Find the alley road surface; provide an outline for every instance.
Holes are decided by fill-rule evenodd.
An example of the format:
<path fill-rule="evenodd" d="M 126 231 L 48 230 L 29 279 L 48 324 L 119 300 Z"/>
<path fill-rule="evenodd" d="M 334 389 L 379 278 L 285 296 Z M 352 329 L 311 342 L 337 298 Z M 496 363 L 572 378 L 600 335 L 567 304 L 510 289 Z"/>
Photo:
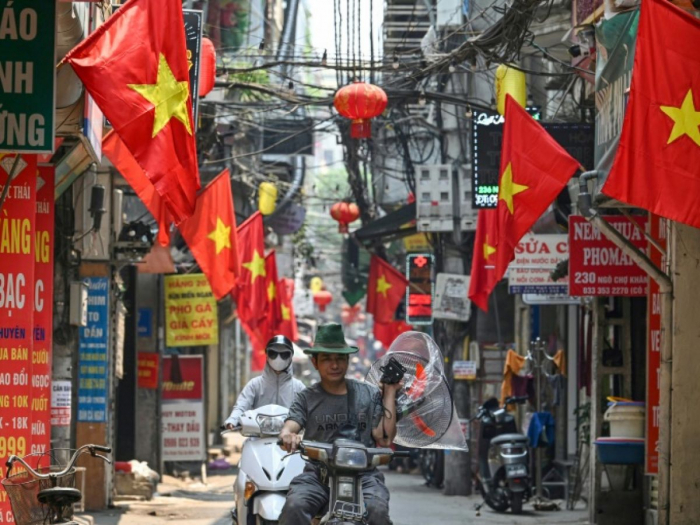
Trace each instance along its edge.
<path fill-rule="evenodd" d="M 200 483 L 185 484 L 174 481 L 170 484 L 160 484 L 160 495 L 149 502 L 121 502 L 114 510 L 88 515 L 76 516 L 81 523 L 103 525 L 151 525 L 178 522 L 194 525 L 230 525 L 229 510 L 232 506 L 232 485 L 236 475 L 218 475 L 209 477 L 209 483 L 206 487 Z M 391 515 L 394 525 L 423 525 L 427 523 L 445 525 L 483 524 L 555 524 L 559 525 L 587 523 L 585 511 L 533 512 L 528 506 L 523 516 L 516 517 L 509 514 L 498 515 L 487 508 L 482 509 L 481 516 L 477 518 L 474 506 L 480 498 L 452 497 L 443 496 L 441 492 L 424 486 L 421 477 L 417 475 L 386 473 L 387 483 L 391 492 Z"/>

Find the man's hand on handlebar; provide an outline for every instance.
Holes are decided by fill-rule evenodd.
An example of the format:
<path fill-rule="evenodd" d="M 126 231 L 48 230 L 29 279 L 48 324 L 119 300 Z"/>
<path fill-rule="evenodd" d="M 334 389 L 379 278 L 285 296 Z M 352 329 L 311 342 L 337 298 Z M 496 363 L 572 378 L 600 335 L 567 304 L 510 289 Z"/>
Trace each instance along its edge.
<path fill-rule="evenodd" d="M 303 438 L 298 434 L 292 432 L 285 428 L 281 432 L 279 435 L 279 440 L 278 442 L 281 448 L 285 450 L 289 453 L 294 453 L 298 449 L 301 442 Z"/>

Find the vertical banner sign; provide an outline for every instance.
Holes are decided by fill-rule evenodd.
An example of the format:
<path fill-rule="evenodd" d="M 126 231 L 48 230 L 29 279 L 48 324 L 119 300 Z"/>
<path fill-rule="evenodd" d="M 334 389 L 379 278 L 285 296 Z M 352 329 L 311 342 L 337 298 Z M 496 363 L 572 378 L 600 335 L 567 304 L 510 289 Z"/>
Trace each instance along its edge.
<path fill-rule="evenodd" d="M 35 272 L 34 319 L 31 379 L 32 412 L 31 429 L 32 443 L 31 448 L 32 452 L 43 452 L 49 450 L 50 440 L 50 418 L 52 343 L 53 319 L 53 280 L 54 195 L 55 169 L 51 166 L 39 166 L 36 181 L 37 188 L 35 232 Z"/>
<path fill-rule="evenodd" d="M 648 275 L 636 263 L 611 241 L 606 238 L 595 226 L 582 217 L 571 215 L 569 219 L 569 295 L 574 296 L 630 296 L 642 297 L 646 296 L 648 287 Z M 645 237 L 646 217 L 635 217 L 636 226 L 625 216 L 605 216 L 604 219 L 609 223 L 624 237 L 643 251 L 647 249 L 647 241 Z"/>
<path fill-rule="evenodd" d="M 138 378 L 138 387 L 145 389 L 158 389 L 159 355 L 157 352 L 138 352 L 138 364 L 137 368 Z"/>
<path fill-rule="evenodd" d="M 187 275 L 171 275 L 165 277 L 166 339 L 166 346 L 171 347 L 196 346 L 218 344 L 218 312 L 216 302 L 207 279 L 203 274 L 191 274 Z"/>
<path fill-rule="evenodd" d="M 200 67 L 201 47 L 203 23 L 203 12 L 201 11 L 184 9 L 183 12 L 189 73 L 190 92 L 192 101 L 193 119 L 195 130 L 198 126 L 199 79 L 200 77 Z"/>
<path fill-rule="evenodd" d="M 32 153 L 52 153 L 54 146 L 55 64 L 56 2 L 29 0 L 0 0 L 0 94 L 0 151 L 10 151 Z"/>
<path fill-rule="evenodd" d="M 54 427 L 66 427 L 70 426 L 71 417 L 72 395 L 72 381 L 53 381 L 51 387 L 52 392 L 51 401 L 51 425 Z"/>
<path fill-rule="evenodd" d="M 658 283 L 650 278 L 647 310 L 648 314 L 647 370 L 646 435 L 646 473 L 652 475 L 658 474 L 658 451 L 660 396 L 660 372 L 661 334 L 661 297 Z M 649 221 L 649 234 L 665 249 L 667 245 L 667 222 L 659 216 L 650 214 Z M 663 269 L 665 261 L 662 255 L 654 246 L 650 245 L 649 250 L 649 257 L 657 267 Z"/>
<path fill-rule="evenodd" d="M 16 159 L 14 155 L 0 155 L 0 191 L 9 183 L 9 191 L 0 211 L 0 465 L 5 465 L 8 456 L 15 454 L 21 456 L 31 453 L 31 389 L 30 376 L 31 372 L 35 258 L 34 251 L 34 230 L 36 202 L 36 155 L 21 155 L 17 163 L 12 181 L 8 182 L 9 174 Z M 0 518 L 7 522 L 14 522 L 5 490 L 0 489 Z"/>
<path fill-rule="evenodd" d="M 406 259 L 407 271 L 407 277 L 409 284 L 406 290 L 407 305 L 406 312 L 406 323 L 413 325 L 418 325 L 431 324 L 433 319 L 433 280 L 432 276 L 433 260 L 432 254 L 424 253 L 426 254 L 408 254 Z"/>
<path fill-rule="evenodd" d="M 109 331 L 109 277 L 91 277 L 84 280 L 88 285 L 88 300 L 87 325 L 80 328 L 79 336 L 78 403 L 78 422 L 89 422 L 102 423 L 106 422 L 107 404 Z"/>
<path fill-rule="evenodd" d="M 164 356 L 163 361 L 162 422 L 162 461 L 202 461 L 206 459 L 206 453 L 204 435 L 203 355 L 193 355 L 191 356 Z"/>

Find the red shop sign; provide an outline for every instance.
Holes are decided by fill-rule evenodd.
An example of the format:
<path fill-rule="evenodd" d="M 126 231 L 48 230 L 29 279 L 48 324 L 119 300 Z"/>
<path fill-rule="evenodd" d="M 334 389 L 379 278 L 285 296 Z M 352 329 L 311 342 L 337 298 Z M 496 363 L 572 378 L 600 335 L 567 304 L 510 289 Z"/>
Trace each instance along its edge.
<path fill-rule="evenodd" d="M 138 387 L 145 389 L 158 389 L 159 358 L 159 354 L 155 352 L 139 352 L 138 357 Z"/>
<path fill-rule="evenodd" d="M 165 356 L 163 359 L 163 373 L 162 400 L 203 400 L 203 356 L 199 355 L 189 355 L 187 356 Z"/>
<path fill-rule="evenodd" d="M 646 474 L 658 474 L 658 452 L 660 393 L 659 383 L 661 344 L 661 296 L 658 283 L 650 279 L 647 313 L 648 312 L 647 356 L 646 445 Z M 665 249 L 667 245 L 667 222 L 658 216 L 650 214 L 649 227 L 649 234 Z M 653 263 L 663 270 L 663 258 L 660 252 L 654 247 L 650 247 L 649 256 Z"/>
<path fill-rule="evenodd" d="M 648 289 L 648 276 L 640 267 L 619 248 L 609 240 L 593 225 L 580 216 L 569 216 L 569 295 L 577 296 L 646 296 Z M 628 240 L 643 251 L 647 250 L 647 242 L 643 232 L 647 221 L 645 217 L 633 217 L 642 229 L 636 227 L 629 219 L 623 216 L 606 216 L 605 219 Z"/>
<path fill-rule="evenodd" d="M 37 155 L 21 155 L 15 167 L 15 177 L 11 180 L 6 199 L 0 211 L 0 465 L 4 466 L 8 456 L 15 454 L 21 456 L 30 454 L 32 446 L 31 441 L 32 406 L 36 406 L 32 397 L 32 369 L 33 317 L 35 290 L 34 280 L 35 258 L 35 227 Z M 9 176 L 16 159 L 16 155 L 0 154 L 0 191 L 8 182 Z M 0 516 L 5 517 L 10 511 L 10 505 L 5 493 L 0 488 Z"/>

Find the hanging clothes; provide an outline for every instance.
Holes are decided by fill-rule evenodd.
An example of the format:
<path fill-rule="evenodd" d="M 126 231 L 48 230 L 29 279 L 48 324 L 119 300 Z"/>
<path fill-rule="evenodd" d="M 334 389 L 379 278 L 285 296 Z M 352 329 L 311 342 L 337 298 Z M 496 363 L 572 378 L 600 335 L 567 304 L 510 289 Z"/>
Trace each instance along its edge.
<path fill-rule="evenodd" d="M 516 353 L 514 350 L 510 349 L 507 354 L 504 367 L 502 387 L 501 390 L 501 404 L 503 405 L 507 397 L 514 395 L 513 390 L 513 377 L 518 375 L 525 365 L 526 358 Z"/>
<path fill-rule="evenodd" d="M 557 368 L 559 373 L 565 377 L 566 377 L 566 357 L 564 351 L 561 349 L 559 349 L 554 356 L 553 361 Z"/>
<path fill-rule="evenodd" d="M 555 438 L 555 420 L 551 413 L 547 412 L 538 412 L 533 414 L 530 423 L 528 430 L 528 439 L 532 448 L 553 446 Z"/>

